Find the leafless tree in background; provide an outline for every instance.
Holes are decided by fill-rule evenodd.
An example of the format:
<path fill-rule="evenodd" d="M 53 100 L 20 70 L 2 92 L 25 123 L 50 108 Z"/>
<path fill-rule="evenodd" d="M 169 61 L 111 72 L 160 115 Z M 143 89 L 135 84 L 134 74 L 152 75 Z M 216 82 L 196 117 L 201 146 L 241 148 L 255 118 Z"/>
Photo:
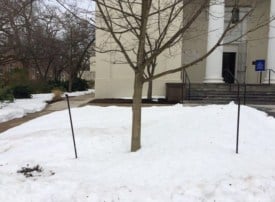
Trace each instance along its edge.
<path fill-rule="evenodd" d="M 63 35 L 64 42 L 64 49 L 67 50 L 67 54 L 64 54 L 64 58 L 66 59 L 66 67 L 67 65 L 66 71 L 69 75 L 68 77 L 69 85 L 68 90 L 71 91 L 72 89 L 72 83 L 81 73 L 89 68 L 89 61 L 91 54 L 92 47 L 95 41 L 95 31 L 94 26 L 84 19 L 76 18 L 71 14 L 67 13 L 63 18 L 63 27 L 65 31 Z"/>
<path fill-rule="evenodd" d="M 94 27 L 88 23 L 75 17 L 68 18 L 69 12 L 61 12 L 57 6 L 48 5 L 44 1 L 36 0 L 0 0 L 0 65 L 15 61 L 21 63 L 23 68 L 29 71 L 34 71 L 38 80 L 57 80 L 61 79 L 61 74 L 65 72 L 69 75 L 70 84 L 83 69 L 87 69 L 88 63 L 88 59 L 91 54 L 91 46 L 94 42 Z M 77 10 L 75 10 L 77 15 Z"/>

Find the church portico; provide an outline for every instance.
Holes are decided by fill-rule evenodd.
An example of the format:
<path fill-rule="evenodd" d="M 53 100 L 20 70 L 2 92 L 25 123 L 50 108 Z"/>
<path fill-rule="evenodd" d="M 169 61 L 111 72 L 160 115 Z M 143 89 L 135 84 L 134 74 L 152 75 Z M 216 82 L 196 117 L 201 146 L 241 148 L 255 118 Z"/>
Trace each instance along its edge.
<path fill-rule="evenodd" d="M 275 57 L 273 56 L 275 52 L 275 24 L 273 20 L 269 25 L 267 21 L 275 15 L 275 0 L 257 0 L 253 1 L 245 0 L 239 0 L 240 4 L 237 5 L 239 19 L 242 20 L 233 29 L 229 31 L 220 43 L 220 44 L 206 59 L 187 69 L 188 76 L 192 84 L 219 84 L 236 83 L 237 79 L 239 83 L 256 84 L 260 84 L 260 81 L 265 82 L 275 83 L 275 66 Z M 187 35 L 187 39 L 180 42 L 178 47 L 183 47 L 177 51 L 173 50 L 172 55 L 164 54 L 159 57 L 157 63 L 157 68 L 161 71 L 187 64 L 195 60 L 205 54 L 213 48 L 221 37 L 232 17 L 232 12 L 235 5 L 235 0 L 211 0 L 210 6 L 206 11 L 202 13 L 189 35 L 193 34 L 195 37 Z M 96 64 L 96 79 L 95 83 L 96 93 L 96 97 L 100 98 L 113 97 L 131 97 L 133 93 L 133 89 L 132 82 L 133 74 L 125 63 L 115 63 L 107 60 L 112 57 L 106 53 L 97 55 Z M 182 83 L 183 79 L 180 72 L 156 79 L 153 83 L 153 96 L 166 96 L 166 83 Z M 255 66 L 251 64 L 258 59 L 265 60 L 266 69 L 272 69 L 270 76 L 267 70 L 261 74 L 255 70 Z M 97 31 L 97 43 L 100 43 L 102 31 Z M 252 13 L 244 19 L 243 18 L 251 9 L 255 9 Z M 145 84 L 143 95 L 146 96 L 147 84 Z"/>

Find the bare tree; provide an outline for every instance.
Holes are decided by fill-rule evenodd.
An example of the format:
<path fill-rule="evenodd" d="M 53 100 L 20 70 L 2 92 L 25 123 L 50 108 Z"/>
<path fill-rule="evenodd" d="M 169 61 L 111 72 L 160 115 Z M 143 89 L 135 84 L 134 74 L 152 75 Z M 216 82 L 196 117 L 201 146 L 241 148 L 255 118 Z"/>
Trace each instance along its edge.
<path fill-rule="evenodd" d="M 46 80 L 48 77 L 49 72 L 56 57 L 58 52 L 59 39 L 57 37 L 59 30 L 57 14 L 54 9 L 48 7 L 44 10 L 35 0 L 26 0 L 22 1 L 12 0 L 10 1 L 6 1 L 2 8 L 2 16 L 5 20 L 5 24 L 2 25 L 0 29 L 2 42 L 0 46 L 0 52 L 2 60 L 2 63 L 8 63 L 13 61 L 21 63 L 23 68 L 27 70 L 34 69 L 39 79 Z"/>
<path fill-rule="evenodd" d="M 231 31 L 249 15 L 253 12 L 253 8 L 250 9 L 245 16 L 236 23 L 231 20 L 225 28 L 219 39 L 213 47 L 205 53 L 187 64 L 157 73 L 154 72 L 157 67 L 156 62 L 159 56 L 166 51 L 175 47 L 188 33 L 196 23 L 200 15 L 204 14 L 215 1 L 205 0 L 165 0 L 161 1 L 143 0 L 125 0 L 121 1 L 109 0 L 94 0 L 97 5 L 97 29 L 101 29 L 109 34 L 115 44 L 113 47 L 101 52 L 109 52 L 118 51 L 124 56 L 125 60 L 134 73 L 134 81 L 132 113 L 132 136 L 131 151 L 137 151 L 141 146 L 141 116 L 142 90 L 145 82 L 149 82 L 166 75 L 182 71 L 184 69 L 191 67 L 205 59 L 218 47 L 222 45 L 223 40 L 227 33 Z M 130 40 L 135 43 L 129 43 L 125 38 Z"/>
<path fill-rule="evenodd" d="M 21 45 L 23 36 L 24 29 L 27 23 L 25 21 L 26 19 L 30 20 L 30 15 L 32 12 L 32 6 L 33 0 L 16 1 L 18 0 L 4 0 L 0 2 L 0 18 L 1 22 L 0 29 L 0 48 L 1 62 L 4 63 L 14 60 L 24 60 L 25 56 L 24 57 L 24 52 Z M 21 55 L 19 59 L 18 55 Z"/>
<path fill-rule="evenodd" d="M 92 53 L 92 47 L 95 41 L 95 30 L 94 26 L 84 19 L 77 18 L 70 13 L 66 13 L 66 14 L 63 18 L 63 23 L 64 34 L 63 38 L 64 42 L 64 47 L 66 51 L 64 55 L 65 62 L 67 67 L 65 70 L 68 74 L 68 79 L 69 83 L 68 90 L 71 91 L 72 89 L 72 84 L 75 79 L 80 76 L 83 72 L 89 68 L 89 59 Z"/>
<path fill-rule="evenodd" d="M 94 27 L 85 20 L 80 19 L 67 12 L 62 12 L 58 6 L 54 6 L 38 0 L 1 0 L 0 5 L 0 64 L 8 64 L 14 62 L 20 63 L 22 67 L 35 73 L 36 79 L 47 81 L 48 80 L 59 80 L 62 73 L 66 72 L 69 78 L 70 89 L 73 80 L 83 71 L 88 68 L 91 51 L 91 47 L 94 42 Z M 80 10 L 74 9 L 74 15 L 79 14 Z"/>

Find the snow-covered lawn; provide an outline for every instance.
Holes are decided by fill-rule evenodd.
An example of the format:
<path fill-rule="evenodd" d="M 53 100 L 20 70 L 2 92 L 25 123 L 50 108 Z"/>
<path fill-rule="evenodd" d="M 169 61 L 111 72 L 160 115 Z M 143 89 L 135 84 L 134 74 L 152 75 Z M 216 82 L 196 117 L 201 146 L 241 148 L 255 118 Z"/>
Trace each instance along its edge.
<path fill-rule="evenodd" d="M 167 107 L 149 107 L 143 109 L 142 132 L 142 149 L 134 153 L 130 153 L 131 109 L 127 107 L 103 107 L 89 106 L 72 109 L 72 113 L 79 159 L 75 159 L 68 115 L 68 111 L 55 112 L 38 118 L 0 134 L 0 202 L 68 202 L 72 201 L 83 202 L 87 201 L 100 202 L 193 202 L 201 201 L 222 202 L 275 202 L 275 119 L 262 112 L 246 106 L 241 107 L 240 143 L 239 154 L 235 154 L 236 122 L 237 105 L 231 103 L 227 105 L 215 105 L 192 107 L 183 107 L 179 105 Z M 32 172 L 33 177 L 28 177 L 16 172 L 24 167 L 33 167 L 38 165 L 42 168 L 42 172 Z"/>
<path fill-rule="evenodd" d="M 53 95 L 53 94 L 49 93 L 51 94 L 36 94 L 32 95 L 32 98 L 28 99 L 15 99 L 14 102 L 8 103 L 0 103 L 0 123 L 8 121 L 16 118 L 20 118 L 24 116 L 28 113 L 32 113 L 37 112 L 42 110 L 47 106 L 46 101 L 50 101 L 52 99 Z"/>
<path fill-rule="evenodd" d="M 47 94 L 33 94 L 31 99 L 16 99 L 14 102 L 10 103 L 1 103 L 0 101 L 0 123 L 8 121 L 16 118 L 20 118 L 24 116 L 29 113 L 32 113 L 37 112 L 42 110 L 47 106 L 46 101 L 48 101 L 52 100 L 54 94 L 51 93 Z M 77 96 L 86 94 L 92 92 L 92 90 L 88 90 L 88 91 L 75 92 L 69 93 L 65 93 L 71 96 Z"/>

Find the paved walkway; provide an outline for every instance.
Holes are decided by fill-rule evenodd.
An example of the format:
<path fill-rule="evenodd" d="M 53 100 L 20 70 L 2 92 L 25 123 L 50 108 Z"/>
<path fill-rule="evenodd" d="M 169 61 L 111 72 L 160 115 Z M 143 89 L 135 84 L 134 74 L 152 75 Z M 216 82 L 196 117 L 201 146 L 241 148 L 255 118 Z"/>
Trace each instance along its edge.
<path fill-rule="evenodd" d="M 37 118 L 37 117 L 45 115 L 53 112 L 62 110 L 67 109 L 67 103 L 66 100 L 64 100 L 50 104 L 43 110 L 39 112 L 29 114 L 24 117 L 11 120 L 0 124 L 0 133 L 1 133 L 13 127 L 15 127 L 30 120 Z M 84 106 L 88 104 L 95 105 L 104 106 L 115 105 L 111 103 L 106 104 L 102 103 L 90 103 L 94 98 L 94 94 L 88 94 L 86 95 L 78 96 L 70 98 L 70 105 L 73 109 L 75 107 L 80 107 Z M 250 106 L 266 112 L 269 115 L 275 117 L 275 105 L 248 105 Z M 116 104 L 119 106 L 129 106 L 132 104 Z M 147 105 L 150 106 L 152 105 Z"/>
<path fill-rule="evenodd" d="M 39 112 L 27 114 L 27 115 L 21 118 L 14 119 L 3 123 L 0 123 L 0 133 L 1 133 L 13 127 L 15 127 L 30 120 L 37 118 L 37 117 L 45 115 L 53 112 L 62 110 L 67 109 L 67 102 L 65 98 L 64 100 L 60 101 L 47 105 L 47 107 L 43 110 Z M 70 97 L 70 104 L 71 108 L 77 107 L 81 107 L 87 104 L 93 100 L 94 96 L 94 94 L 89 94 L 85 95 L 72 97 Z"/>

